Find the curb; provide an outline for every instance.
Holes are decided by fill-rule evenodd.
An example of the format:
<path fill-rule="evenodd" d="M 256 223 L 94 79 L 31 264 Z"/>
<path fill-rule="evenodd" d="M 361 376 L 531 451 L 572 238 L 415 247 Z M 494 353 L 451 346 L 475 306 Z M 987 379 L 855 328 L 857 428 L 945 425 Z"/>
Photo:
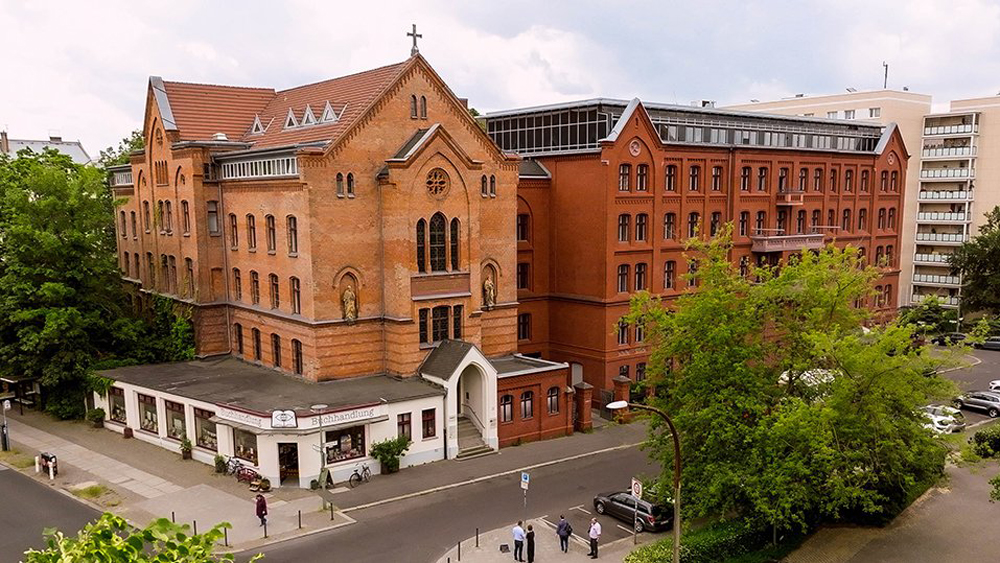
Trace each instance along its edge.
<path fill-rule="evenodd" d="M 371 508 L 390 503 L 435 493 L 477 483 L 504 476 L 520 473 L 524 471 L 545 467 L 604 453 L 636 447 L 645 442 L 639 442 L 601 449 L 523 467 L 478 477 L 465 481 L 441 486 L 371 502 L 343 509 L 341 513 L 351 512 Z"/>
<path fill-rule="evenodd" d="M 235 548 L 234 545 L 232 549 L 224 550 L 217 550 L 221 554 L 240 554 L 264 549 L 275 545 L 329 531 L 354 524 L 358 522 L 338 510 L 338 514 L 342 515 L 348 521 L 308 531 L 303 533 L 280 538 L 273 541 L 266 542 L 256 547 Z"/>
<path fill-rule="evenodd" d="M 976 366 L 982 363 L 983 361 L 975 356 L 968 354 L 964 354 L 966 358 L 971 357 L 974 361 L 968 366 L 959 366 L 942 370 L 936 372 L 936 374 L 942 374 L 963 369 Z"/>

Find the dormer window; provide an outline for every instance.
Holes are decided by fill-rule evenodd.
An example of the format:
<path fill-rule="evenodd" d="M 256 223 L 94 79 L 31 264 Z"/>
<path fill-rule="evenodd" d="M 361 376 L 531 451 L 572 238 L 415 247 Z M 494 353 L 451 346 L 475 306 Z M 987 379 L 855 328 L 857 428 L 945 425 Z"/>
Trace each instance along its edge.
<path fill-rule="evenodd" d="M 284 126 L 285 129 L 297 127 L 298 125 L 293 109 L 289 108 Z"/>
<path fill-rule="evenodd" d="M 262 125 L 260 120 L 259 115 L 255 115 L 254 121 L 251 128 L 251 134 L 253 135 L 260 134 L 264 133 L 264 129 Z"/>
<path fill-rule="evenodd" d="M 313 125 L 317 123 L 316 118 L 312 110 L 310 105 L 307 104 L 304 113 L 301 123 L 302 126 L 309 125 Z"/>
<path fill-rule="evenodd" d="M 336 113 L 333 109 L 329 101 L 327 101 L 323 112 L 321 118 L 321 122 L 335 122 L 339 119 Z"/>

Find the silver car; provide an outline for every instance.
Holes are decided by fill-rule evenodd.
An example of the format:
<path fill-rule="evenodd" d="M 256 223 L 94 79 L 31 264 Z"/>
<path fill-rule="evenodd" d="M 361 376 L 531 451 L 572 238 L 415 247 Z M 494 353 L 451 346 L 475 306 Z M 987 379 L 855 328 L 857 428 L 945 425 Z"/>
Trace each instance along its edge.
<path fill-rule="evenodd" d="M 959 408 L 969 408 L 983 411 L 993 419 L 1000 415 L 1000 391 L 973 391 L 955 398 L 955 406 Z"/>
<path fill-rule="evenodd" d="M 1000 350 L 1000 336 L 990 336 L 980 343 L 981 342 L 974 343 L 973 346 L 978 349 L 996 350 Z"/>

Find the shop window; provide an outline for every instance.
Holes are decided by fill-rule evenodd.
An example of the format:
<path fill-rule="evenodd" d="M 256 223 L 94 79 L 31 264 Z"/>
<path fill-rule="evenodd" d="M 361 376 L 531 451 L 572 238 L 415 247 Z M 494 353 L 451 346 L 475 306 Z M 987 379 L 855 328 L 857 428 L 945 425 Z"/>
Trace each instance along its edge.
<path fill-rule="evenodd" d="M 526 391 L 521 394 L 521 419 L 528 419 L 533 418 L 533 391 Z"/>
<path fill-rule="evenodd" d="M 422 435 L 424 439 L 432 438 L 436 436 L 436 409 L 426 409 L 422 411 Z"/>
<path fill-rule="evenodd" d="M 155 398 L 147 395 L 137 394 L 138 399 L 140 423 L 140 428 L 145 431 L 153 433 L 158 433 L 158 415 Z"/>
<path fill-rule="evenodd" d="M 501 422 L 511 422 L 513 419 L 513 395 L 503 395 L 500 399 L 500 418 Z"/>
<path fill-rule="evenodd" d="M 234 429 L 233 432 L 235 457 L 247 461 L 254 466 L 258 466 L 258 455 L 257 436 L 247 431 L 239 429 Z"/>
<path fill-rule="evenodd" d="M 403 413 L 398 415 L 397 416 L 397 436 L 406 438 L 412 441 L 412 429 L 411 420 L 412 416 L 411 413 Z"/>
<path fill-rule="evenodd" d="M 112 421 L 124 424 L 127 423 L 125 402 L 123 389 L 115 387 L 110 387 L 108 395 L 109 399 L 109 409 L 108 418 Z"/>
<path fill-rule="evenodd" d="M 181 440 L 186 437 L 186 421 L 183 404 L 177 403 L 170 401 L 165 401 L 166 425 L 167 423 L 166 432 L 168 437 L 177 440 Z"/>
<path fill-rule="evenodd" d="M 196 439 L 196 445 L 200 447 L 213 451 L 217 451 L 218 445 L 216 424 L 210 420 L 214 416 L 213 412 L 195 408 L 194 411 Z"/>
<path fill-rule="evenodd" d="M 326 453 L 326 463 L 331 464 L 353 459 L 365 457 L 365 426 L 358 426 L 337 430 L 327 431 L 325 443 Z"/>
<path fill-rule="evenodd" d="M 547 410 L 549 415 L 558 414 L 559 412 L 559 387 L 550 387 L 547 392 Z"/>

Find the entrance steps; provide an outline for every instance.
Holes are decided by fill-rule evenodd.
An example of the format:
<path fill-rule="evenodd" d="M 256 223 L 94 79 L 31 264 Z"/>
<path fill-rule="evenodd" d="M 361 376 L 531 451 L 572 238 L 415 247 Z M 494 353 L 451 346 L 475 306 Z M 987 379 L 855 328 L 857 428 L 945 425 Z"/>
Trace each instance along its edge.
<path fill-rule="evenodd" d="M 471 420 L 464 416 L 460 416 L 458 420 L 458 432 L 459 452 L 455 459 L 469 459 L 497 453 L 492 449 L 486 445 L 479 430 Z"/>

